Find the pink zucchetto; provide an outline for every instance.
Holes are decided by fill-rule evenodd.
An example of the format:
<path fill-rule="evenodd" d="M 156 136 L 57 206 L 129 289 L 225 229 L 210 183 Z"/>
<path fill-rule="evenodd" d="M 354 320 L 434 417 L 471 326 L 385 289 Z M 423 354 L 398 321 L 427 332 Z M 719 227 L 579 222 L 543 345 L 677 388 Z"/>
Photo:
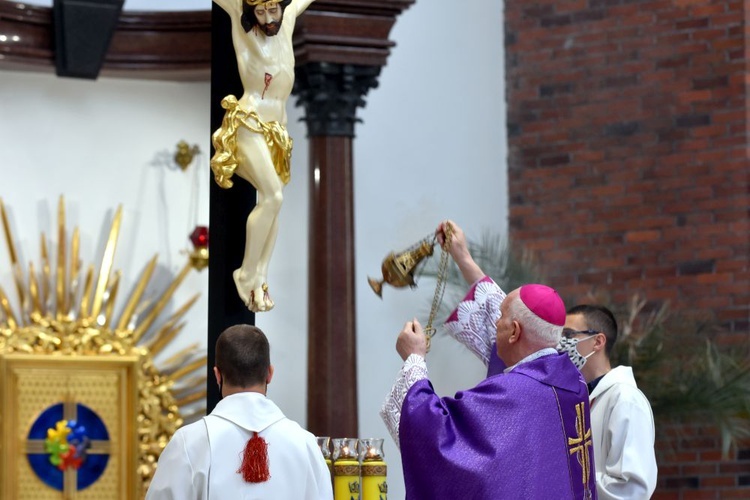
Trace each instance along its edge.
<path fill-rule="evenodd" d="M 563 301 L 555 290 L 547 286 L 538 284 L 523 285 L 520 289 L 520 297 L 522 301 L 527 307 L 530 310 L 540 318 L 554 325 L 560 326 L 564 326 L 566 317 L 566 311 Z"/>

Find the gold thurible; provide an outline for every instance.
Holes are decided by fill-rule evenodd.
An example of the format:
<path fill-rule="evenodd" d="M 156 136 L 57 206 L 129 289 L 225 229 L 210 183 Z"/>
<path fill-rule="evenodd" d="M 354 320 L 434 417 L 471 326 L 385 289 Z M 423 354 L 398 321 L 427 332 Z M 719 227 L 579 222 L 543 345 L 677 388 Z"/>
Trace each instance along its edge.
<path fill-rule="evenodd" d="M 434 237 L 432 241 L 425 239 L 412 247 L 404 251 L 397 254 L 392 252 L 383 260 L 381 269 L 382 275 L 382 280 L 377 280 L 373 278 L 368 278 L 368 282 L 373 290 L 378 296 L 382 297 L 382 286 L 384 282 L 396 288 L 402 288 L 408 286 L 415 287 L 414 274 L 417 266 L 426 258 L 432 255 L 435 242 Z"/>
<path fill-rule="evenodd" d="M 434 246 L 438 242 L 436 237 L 428 237 L 406 250 L 397 254 L 392 252 L 382 261 L 382 281 L 368 277 L 368 282 L 375 293 L 382 298 L 382 285 L 386 283 L 397 288 L 402 288 L 407 286 L 415 287 L 414 274 L 417 267 L 423 260 L 432 255 Z M 429 351 L 432 337 L 436 331 L 432 325 L 436 314 L 440 306 L 445 289 L 448 260 L 452 237 L 452 226 L 446 222 L 443 229 L 445 238 L 438 267 L 436 287 L 428 320 L 424 330 L 427 337 L 427 350 Z"/>

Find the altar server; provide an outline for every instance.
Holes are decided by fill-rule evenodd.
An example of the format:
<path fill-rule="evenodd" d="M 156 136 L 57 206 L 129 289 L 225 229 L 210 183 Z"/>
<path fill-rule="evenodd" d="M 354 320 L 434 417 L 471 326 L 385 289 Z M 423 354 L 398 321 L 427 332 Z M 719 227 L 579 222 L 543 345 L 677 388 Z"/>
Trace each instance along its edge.
<path fill-rule="evenodd" d="M 637 387 L 632 368 L 628 366 L 618 366 L 612 369 L 609 357 L 618 337 L 617 321 L 611 311 L 603 306 L 582 304 L 568 310 L 560 348 L 567 352 L 586 380 L 590 394 L 593 439 L 596 461 L 596 480 L 600 500 L 645 500 L 651 497 L 656 487 L 658 470 L 655 454 L 655 428 L 653 414 L 648 399 Z"/>
<path fill-rule="evenodd" d="M 146 500 L 197 500 L 246 498 L 282 500 L 331 500 L 333 495 L 330 474 L 314 436 L 286 417 L 278 407 L 265 395 L 273 376 L 273 367 L 270 363 L 269 343 L 262 331 L 254 326 L 237 324 L 221 333 L 216 344 L 214 373 L 223 398 L 208 416 L 177 431 L 160 456 L 156 472 L 146 495 Z"/>

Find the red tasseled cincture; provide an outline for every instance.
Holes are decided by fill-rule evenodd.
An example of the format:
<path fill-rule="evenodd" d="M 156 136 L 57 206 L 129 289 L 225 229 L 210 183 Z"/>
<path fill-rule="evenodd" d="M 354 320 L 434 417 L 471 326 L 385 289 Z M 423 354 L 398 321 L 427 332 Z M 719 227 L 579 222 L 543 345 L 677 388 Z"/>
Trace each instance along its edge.
<path fill-rule="evenodd" d="M 264 482 L 270 479 L 270 474 L 268 460 L 268 445 L 266 441 L 255 432 L 252 438 L 249 439 L 244 449 L 242 463 L 237 472 L 241 474 L 246 482 L 253 483 L 259 483 Z"/>

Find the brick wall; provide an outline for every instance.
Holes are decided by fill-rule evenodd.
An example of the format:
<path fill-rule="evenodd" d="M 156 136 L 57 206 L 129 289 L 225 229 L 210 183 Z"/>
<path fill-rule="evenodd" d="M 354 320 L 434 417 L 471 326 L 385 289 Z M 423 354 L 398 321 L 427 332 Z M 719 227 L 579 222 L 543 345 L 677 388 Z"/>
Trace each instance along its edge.
<path fill-rule="evenodd" d="M 722 341 L 747 346 L 750 326 L 750 211 L 748 125 L 750 106 L 747 95 L 750 33 L 742 0 L 505 0 L 509 158 L 510 239 L 536 251 L 544 261 L 546 274 L 571 305 L 593 288 L 605 289 L 616 303 L 625 303 L 634 292 L 642 293 L 655 304 L 668 300 L 681 312 L 709 314 L 729 329 Z M 688 441 L 666 437 L 660 442 L 660 498 L 728 498 L 734 490 L 750 498 L 750 450 L 735 451 L 731 461 L 719 461 L 716 437 Z"/>

